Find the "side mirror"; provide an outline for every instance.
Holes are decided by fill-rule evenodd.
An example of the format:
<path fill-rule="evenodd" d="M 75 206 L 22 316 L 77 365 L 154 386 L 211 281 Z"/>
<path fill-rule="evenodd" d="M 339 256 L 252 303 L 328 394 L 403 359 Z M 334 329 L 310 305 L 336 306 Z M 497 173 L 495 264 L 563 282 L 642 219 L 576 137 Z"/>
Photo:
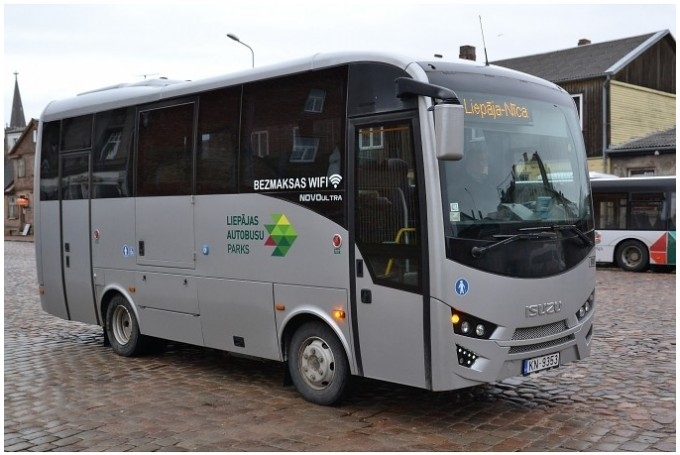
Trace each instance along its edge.
<path fill-rule="evenodd" d="M 438 160 L 451 160 L 453 161 L 462 159 L 464 155 L 464 112 L 463 107 L 459 104 L 454 104 L 442 103 L 434 106 L 435 145 L 436 151 L 436 156 Z"/>

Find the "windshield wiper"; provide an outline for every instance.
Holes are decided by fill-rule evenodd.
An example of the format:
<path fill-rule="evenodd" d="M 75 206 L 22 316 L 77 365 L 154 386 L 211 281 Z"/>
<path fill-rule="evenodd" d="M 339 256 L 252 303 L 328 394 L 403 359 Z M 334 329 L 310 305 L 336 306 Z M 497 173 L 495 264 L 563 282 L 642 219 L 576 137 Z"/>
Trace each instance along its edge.
<path fill-rule="evenodd" d="M 511 235 L 494 235 L 493 238 L 502 239 L 490 245 L 483 247 L 472 247 L 471 254 L 474 258 L 478 258 L 484 254 L 487 251 L 494 248 L 511 243 L 517 240 L 546 239 L 553 239 L 557 238 L 557 233 L 541 231 L 542 232 L 530 233 L 523 233 Z"/>
<path fill-rule="evenodd" d="M 553 231 L 571 231 L 577 234 L 577 235 L 586 245 L 590 246 L 594 246 L 594 242 L 582 231 L 576 226 L 572 224 L 567 224 L 563 225 L 555 225 L 547 226 L 529 227 L 517 229 L 520 231 L 540 231 L 545 232 L 546 229 L 549 229 Z"/>

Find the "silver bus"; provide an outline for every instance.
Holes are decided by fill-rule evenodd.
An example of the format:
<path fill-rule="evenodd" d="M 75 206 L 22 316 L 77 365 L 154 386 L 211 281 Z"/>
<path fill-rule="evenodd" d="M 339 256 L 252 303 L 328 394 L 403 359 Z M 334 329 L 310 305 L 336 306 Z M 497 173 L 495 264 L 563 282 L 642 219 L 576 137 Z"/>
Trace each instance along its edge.
<path fill-rule="evenodd" d="M 114 352 L 127 357 L 147 351 L 160 340 L 170 340 L 286 363 L 290 379 L 305 399 L 321 404 L 337 403 L 353 375 L 437 391 L 454 390 L 557 367 L 590 355 L 595 285 L 594 226 L 585 151 L 575 107 L 567 92 L 541 79 L 497 67 L 469 62 L 419 62 L 391 54 L 330 54 L 199 81 L 148 80 L 101 89 L 49 104 L 41 115 L 36 163 L 36 256 L 42 308 L 54 316 L 101 326 Z"/>

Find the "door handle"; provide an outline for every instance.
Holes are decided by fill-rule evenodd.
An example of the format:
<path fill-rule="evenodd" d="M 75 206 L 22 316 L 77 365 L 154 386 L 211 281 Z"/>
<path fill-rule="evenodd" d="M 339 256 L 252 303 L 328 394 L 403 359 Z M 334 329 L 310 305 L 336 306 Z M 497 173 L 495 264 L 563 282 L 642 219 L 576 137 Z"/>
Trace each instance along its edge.
<path fill-rule="evenodd" d="M 138 252 L 139 256 L 145 256 L 145 242 L 143 241 L 139 241 L 138 244 Z"/>
<path fill-rule="evenodd" d="M 372 302 L 372 294 L 371 290 L 367 289 L 362 289 L 360 292 L 361 298 L 361 302 L 365 304 L 371 304 Z"/>
<path fill-rule="evenodd" d="M 357 260 L 356 261 L 356 276 L 359 277 L 363 277 L 364 271 L 363 264 L 363 260 L 359 259 Z"/>

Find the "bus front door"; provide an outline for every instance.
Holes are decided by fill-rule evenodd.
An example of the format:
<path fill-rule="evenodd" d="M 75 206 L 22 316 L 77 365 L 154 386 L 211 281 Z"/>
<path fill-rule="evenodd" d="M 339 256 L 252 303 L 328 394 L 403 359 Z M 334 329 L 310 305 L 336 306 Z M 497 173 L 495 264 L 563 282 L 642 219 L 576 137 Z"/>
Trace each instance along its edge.
<path fill-rule="evenodd" d="M 91 259 L 90 210 L 90 152 L 78 152 L 60 155 L 60 219 L 61 241 L 61 266 L 68 319 L 94 324 L 98 324 L 98 320 L 94 298 L 93 288 Z"/>
<path fill-rule="evenodd" d="M 368 123 L 364 121 L 352 123 L 354 151 L 350 150 L 354 162 L 353 227 L 355 248 L 350 267 L 355 286 L 353 295 L 355 356 L 359 373 L 367 377 L 425 388 L 429 387 L 426 360 L 429 359 L 426 325 L 426 302 L 424 297 L 423 254 L 420 238 L 421 215 L 418 200 L 421 190 L 417 169 L 415 152 L 419 135 L 414 133 L 417 123 L 414 118 L 401 117 L 383 116 Z"/>

